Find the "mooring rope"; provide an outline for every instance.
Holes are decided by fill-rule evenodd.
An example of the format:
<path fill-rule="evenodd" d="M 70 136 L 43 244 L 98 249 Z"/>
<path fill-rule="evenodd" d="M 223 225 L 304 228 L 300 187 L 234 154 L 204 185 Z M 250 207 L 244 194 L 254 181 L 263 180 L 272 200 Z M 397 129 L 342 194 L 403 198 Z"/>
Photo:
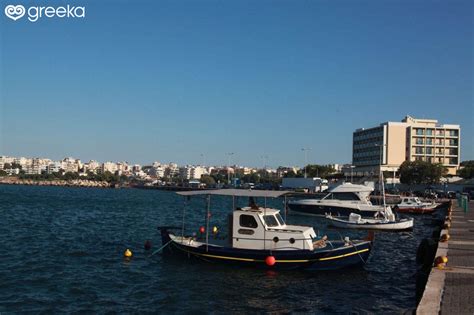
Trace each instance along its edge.
<path fill-rule="evenodd" d="M 147 257 L 149 258 L 153 256 L 162 250 L 174 240 L 171 240 L 169 241 L 161 247 L 155 251 L 149 256 Z"/>

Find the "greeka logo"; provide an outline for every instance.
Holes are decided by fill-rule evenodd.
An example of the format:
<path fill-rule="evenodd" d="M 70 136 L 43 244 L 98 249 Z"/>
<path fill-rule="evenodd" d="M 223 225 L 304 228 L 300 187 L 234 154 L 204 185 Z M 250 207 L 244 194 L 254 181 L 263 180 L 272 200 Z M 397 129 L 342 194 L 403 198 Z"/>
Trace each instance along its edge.
<path fill-rule="evenodd" d="M 25 10 L 24 6 L 20 5 L 7 5 L 5 8 L 5 12 L 6 16 L 14 20 L 15 21 L 24 16 L 25 12 Z"/>
<path fill-rule="evenodd" d="M 15 21 L 21 18 L 27 13 L 28 19 L 31 22 L 35 22 L 39 19 L 43 17 L 51 18 L 55 17 L 60 18 L 85 18 L 85 7 L 79 7 L 67 5 L 66 7 L 62 6 L 56 7 L 47 6 L 49 7 L 39 7 L 35 6 L 29 7 L 27 11 L 23 5 L 7 5 L 5 8 L 5 15 L 9 18 Z"/>

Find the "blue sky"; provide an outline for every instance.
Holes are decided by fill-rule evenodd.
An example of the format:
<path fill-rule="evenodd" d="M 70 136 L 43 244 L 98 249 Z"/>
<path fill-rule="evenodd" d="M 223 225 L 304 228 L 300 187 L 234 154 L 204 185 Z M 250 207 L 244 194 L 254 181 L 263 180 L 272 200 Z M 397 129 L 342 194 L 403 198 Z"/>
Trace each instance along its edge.
<path fill-rule="evenodd" d="M 474 159 L 473 66 L 473 5 L 471 1 L 219 1 L 41 1 L 42 5 L 81 5 L 86 7 L 86 18 L 42 18 L 33 23 L 23 19 L 12 21 L 3 14 L 4 6 L 13 2 L 1 0 L 0 39 L 0 154 L 60 158 L 71 155 L 83 160 L 96 159 L 147 163 L 157 160 L 164 162 L 199 163 L 205 159 L 208 164 L 227 164 L 226 152 L 235 152 L 231 162 L 261 167 L 264 154 L 269 165 L 302 165 L 304 161 L 303 147 L 309 147 L 308 163 L 345 163 L 351 160 L 352 132 L 357 128 L 374 126 L 385 121 L 399 121 L 407 114 L 415 117 L 439 119 L 443 123 L 460 124 L 462 129 L 462 160 Z M 38 5 L 30 1 L 18 0 L 13 4 Z"/>

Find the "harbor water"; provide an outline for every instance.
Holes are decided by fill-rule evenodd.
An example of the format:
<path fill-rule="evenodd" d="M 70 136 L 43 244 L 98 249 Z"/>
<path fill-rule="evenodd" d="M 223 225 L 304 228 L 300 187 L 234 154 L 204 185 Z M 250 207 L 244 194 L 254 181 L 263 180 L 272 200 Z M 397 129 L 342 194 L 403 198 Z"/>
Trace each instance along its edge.
<path fill-rule="evenodd" d="M 327 272 L 257 270 L 222 264 L 211 264 L 149 254 L 161 246 L 161 240 L 156 227 L 162 225 L 180 225 L 183 214 L 183 198 L 172 192 L 148 190 L 23 186 L 0 185 L 0 213 L 3 221 L 0 230 L 1 257 L 0 264 L 0 313 L 33 312 L 157 312 L 170 313 L 213 312 L 217 313 L 270 312 L 366 313 L 403 313 L 416 308 L 416 250 L 421 239 L 431 236 L 434 224 L 431 216 L 416 216 L 414 231 L 401 233 L 377 233 L 371 257 L 363 267 Z M 321 219 L 288 214 L 286 223 L 312 225 L 320 234 L 335 238 L 348 235 L 352 238 L 364 237 L 367 233 L 330 230 Z M 196 233 L 205 220 L 205 201 L 201 196 L 189 201 L 185 214 L 187 231 Z M 211 226 L 217 226 L 223 236 L 227 231 L 225 219 L 232 206 L 232 198 L 214 197 L 211 203 Z M 267 200 L 269 206 L 283 209 L 282 199 Z M 134 254 L 130 260 L 124 260 L 123 253 L 129 247 Z M 145 252 L 144 245 L 146 240 L 152 241 L 152 249 Z M 244 206 L 247 201 L 242 198 L 236 202 Z M 261 206 L 264 200 L 257 200 Z"/>

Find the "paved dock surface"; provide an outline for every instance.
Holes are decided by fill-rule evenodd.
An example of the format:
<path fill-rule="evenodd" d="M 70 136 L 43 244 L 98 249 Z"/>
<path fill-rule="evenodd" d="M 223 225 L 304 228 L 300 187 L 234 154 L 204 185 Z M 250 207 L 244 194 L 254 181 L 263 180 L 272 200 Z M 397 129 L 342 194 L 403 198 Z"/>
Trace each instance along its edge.
<path fill-rule="evenodd" d="M 450 238 L 448 242 L 448 261 L 445 271 L 445 276 L 444 289 L 441 301 L 440 314 L 474 314 L 474 200 L 469 203 L 469 209 L 466 214 L 456 203 L 453 209 L 451 227 L 449 230 Z"/>

